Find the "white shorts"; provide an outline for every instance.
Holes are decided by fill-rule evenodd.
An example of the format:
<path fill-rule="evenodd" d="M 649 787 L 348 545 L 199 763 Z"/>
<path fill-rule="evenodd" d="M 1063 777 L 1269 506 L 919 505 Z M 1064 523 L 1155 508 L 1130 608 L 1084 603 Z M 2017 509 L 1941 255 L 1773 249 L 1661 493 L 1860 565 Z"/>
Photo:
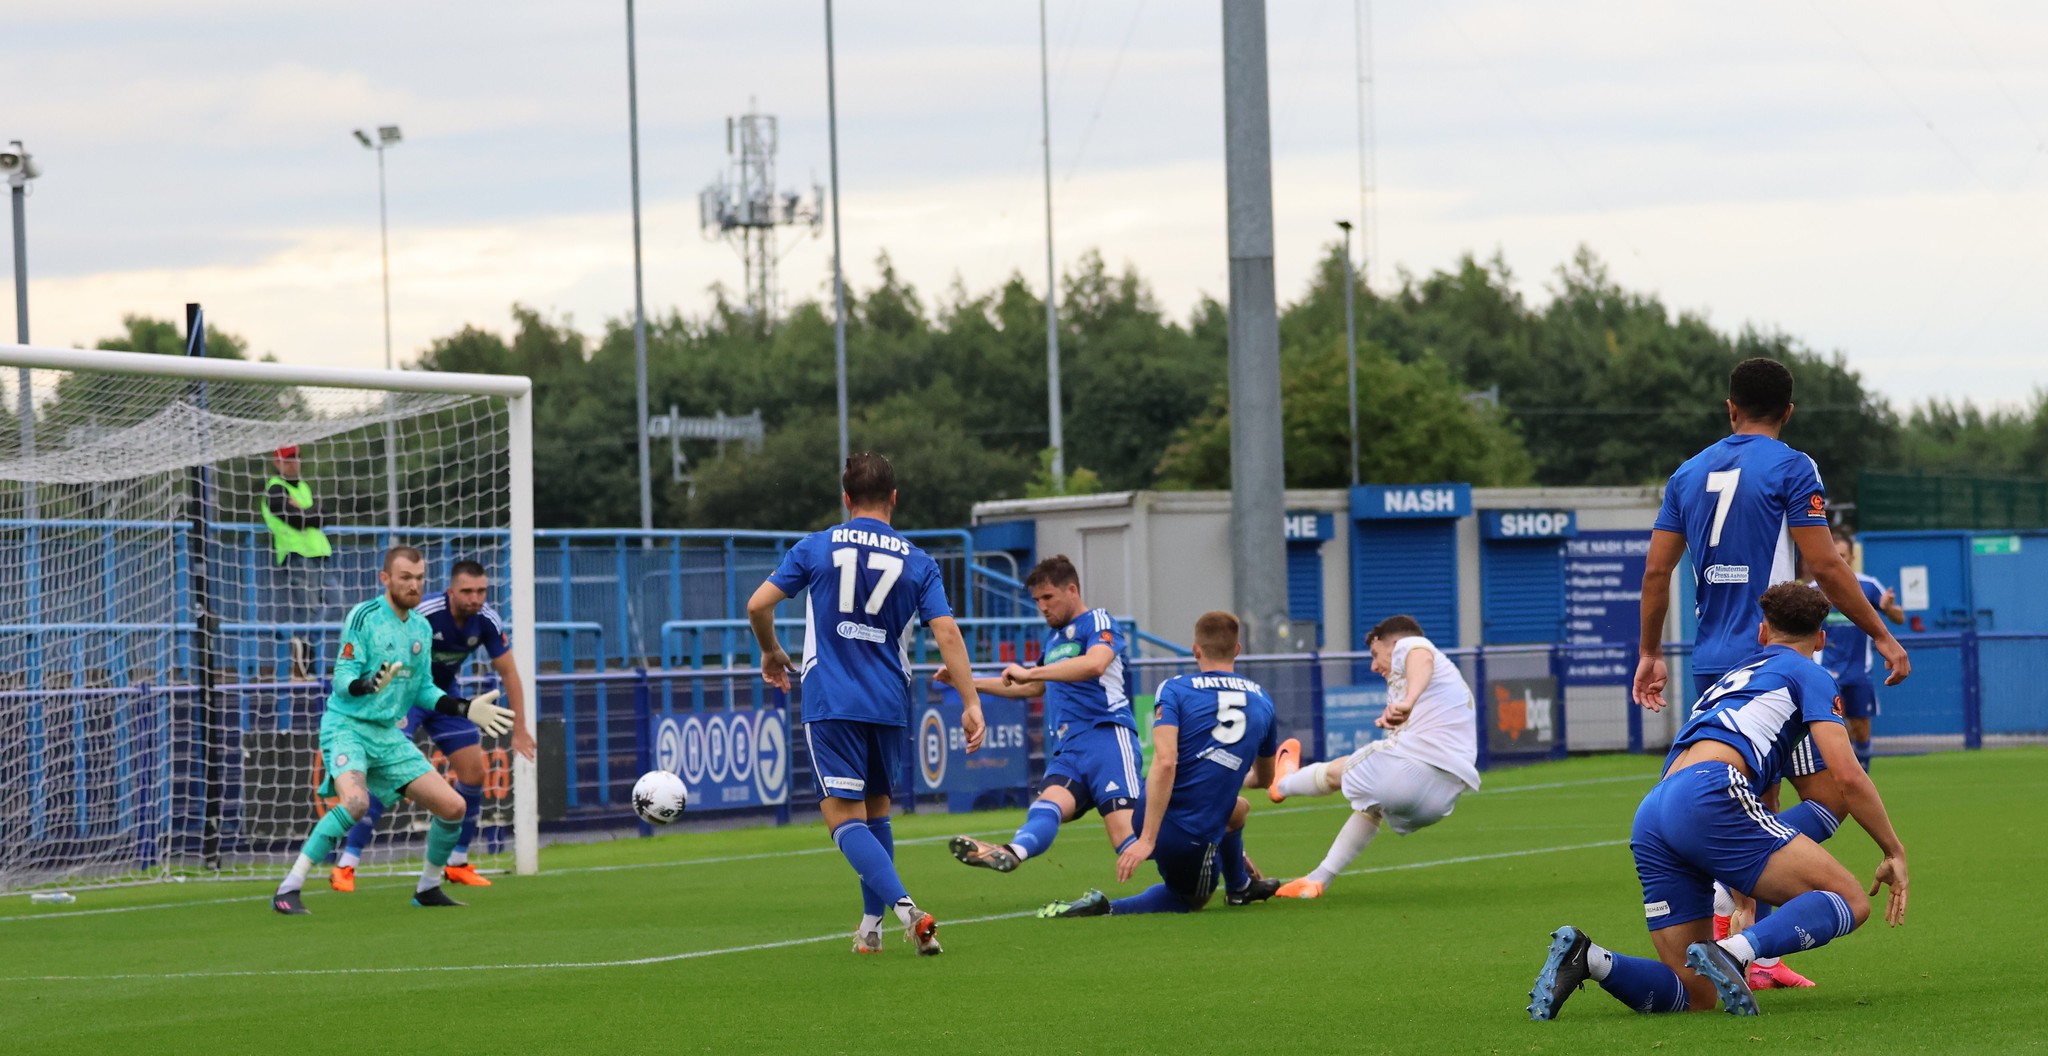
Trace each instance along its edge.
<path fill-rule="evenodd" d="M 1466 786 L 1461 780 L 1433 766 L 1381 750 L 1390 742 L 1375 742 L 1355 752 L 1341 777 L 1341 791 L 1356 811 L 1377 813 L 1396 834 L 1405 835 L 1433 824 L 1450 815 Z"/>

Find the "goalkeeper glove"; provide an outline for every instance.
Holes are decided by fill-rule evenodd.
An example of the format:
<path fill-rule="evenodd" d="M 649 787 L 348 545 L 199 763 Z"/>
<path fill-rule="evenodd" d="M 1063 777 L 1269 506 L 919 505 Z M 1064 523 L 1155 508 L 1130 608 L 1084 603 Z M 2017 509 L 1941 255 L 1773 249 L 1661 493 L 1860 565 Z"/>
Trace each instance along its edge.
<path fill-rule="evenodd" d="M 512 728 L 514 713 L 510 709 L 499 706 L 496 702 L 501 697 L 500 691 L 492 690 L 470 700 L 452 696 L 444 696 L 436 705 L 436 710 L 443 714 L 469 718 L 487 736 L 501 736 Z"/>
<path fill-rule="evenodd" d="M 402 665 L 396 662 L 391 662 L 382 665 L 373 673 L 358 678 L 350 684 L 348 688 L 350 695 L 358 697 L 374 695 L 386 688 L 402 669 Z"/>

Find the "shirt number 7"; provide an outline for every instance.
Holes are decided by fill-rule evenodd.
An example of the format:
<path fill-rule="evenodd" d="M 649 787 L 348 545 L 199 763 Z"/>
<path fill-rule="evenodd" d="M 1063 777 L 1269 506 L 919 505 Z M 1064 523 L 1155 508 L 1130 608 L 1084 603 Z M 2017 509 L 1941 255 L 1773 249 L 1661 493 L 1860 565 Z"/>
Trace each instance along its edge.
<path fill-rule="evenodd" d="M 1705 492 L 1718 495 L 1709 542 L 1709 546 L 1719 546 L 1724 523 L 1732 504 L 1742 471 L 1738 468 L 1729 470 L 1709 472 L 1706 477 Z"/>

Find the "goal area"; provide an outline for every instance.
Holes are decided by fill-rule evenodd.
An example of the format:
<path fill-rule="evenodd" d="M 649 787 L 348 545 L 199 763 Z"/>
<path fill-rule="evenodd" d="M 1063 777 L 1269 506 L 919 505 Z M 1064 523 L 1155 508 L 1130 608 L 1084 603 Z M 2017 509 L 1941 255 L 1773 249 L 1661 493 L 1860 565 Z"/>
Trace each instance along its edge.
<path fill-rule="evenodd" d="M 454 563 L 475 560 L 489 575 L 489 603 L 509 626 L 531 732 L 536 721 L 530 381 L 522 377 L 343 369 L 120 352 L 0 345 L 0 789 L 0 891 L 189 878 L 244 878 L 282 873 L 331 801 L 322 801 L 318 734 L 348 610 L 383 593 L 377 576 L 387 547 L 410 544 L 426 554 L 425 600 L 445 590 Z M 469 851 L 478 866 L 532 872 L 538 867 L 534 767 L 502 738 L 485 740 L 487 771 L 481 828 Z M 427 815 L 404 801 L 384 814 L 360 872 L 415 873 L 422 867 Z M 495 677 L 481 649 L 459 672 L 461 695 L 480 693 Z"/>

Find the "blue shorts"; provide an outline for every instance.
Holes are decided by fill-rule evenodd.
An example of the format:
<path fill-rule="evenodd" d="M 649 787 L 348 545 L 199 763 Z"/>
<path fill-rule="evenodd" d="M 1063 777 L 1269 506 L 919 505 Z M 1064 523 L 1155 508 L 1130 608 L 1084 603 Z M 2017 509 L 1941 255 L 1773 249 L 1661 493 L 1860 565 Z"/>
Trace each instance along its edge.
<path fill-rule="evenodd" d="M 1045 772 L 1045 786 L 1062 785 L 1069 788 L 1077 802 L 1077 814 L 1097 806 L 1105 816 L 1114 809 L 1133 809 L 1117 801 L 1139 801 L 1143 795 L 1142 757 L 1135 734 L 1130 728 L 1114 724 L 1101 724 L 1067 735 L 1060 743 Z"/>
<path fill-rule="evenodd" d="M 1647 924 L 1652 932 L 1711 916 L 1713 881 L 1750 894 L 1772 854 L 1796 838 L 1798 833 L 1766 810 L 1741 770 L 1720 761 L 1690 765 L 1659 782 L 1644 798 L 1635 816 L 1630 844 L 1641 883 Z"/>
<path fill-rule="evenodd" d="M 892 794 L 892 777 L 900 772 L 906 734 L 904 727 L 880 725 L 853 720 L 821 719 L 803 724 L 813 772 L 821 796 L 855 800 Z"/>
<path fill-rule="evenodd" d="M 1169 825 L 1164 825 L 1152 857 L 1164 885 L 1183 899 L 1191 910 L 1201 909 L 1212 896 L 1219 882 L 1220 871 L 1217 844 L 1193 837 Z"/>
<path fill-rule="evenodd" d="M 481 741 L 481 730 L 465 716 L 446 715 L 428 708 L 413 707 L 401 722 L 400 731 L 410 738 L 424 725 L 434 747 L 445 756 L 452 756 L 458 749 L 479 745 Z"/>
<path fill-rule="evenodd" d="M 1838 691 L 1844 707 L 1844 717 L 1851 719 L 1867 719 L 1876 716 L 1879 711 L 1874 682 L 1865 680 L 1846 683 L 1838 683 Z"/>

